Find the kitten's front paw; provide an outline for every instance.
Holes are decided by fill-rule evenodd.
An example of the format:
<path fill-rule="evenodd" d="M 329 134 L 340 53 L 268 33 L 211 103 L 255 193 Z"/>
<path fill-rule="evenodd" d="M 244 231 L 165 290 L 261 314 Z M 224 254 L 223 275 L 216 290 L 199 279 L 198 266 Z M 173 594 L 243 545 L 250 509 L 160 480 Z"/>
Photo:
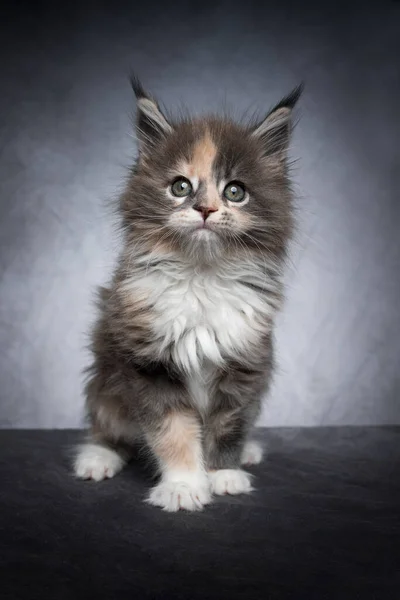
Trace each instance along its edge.
<path fill-rule="evenodd" d="M 263 450 L 260 444 L 252 440 L 245 443 L 242 453 L 241 458 L 241 465 L 253 465 L 258 464 L 261 462 L 263 455 Z"/>
<path fill-rule="evenodd" d="M 196 483 L 188 483 L 181 481 L 176 482 L 170 481 L 162 481 L 152 489 L 148 498 L 147 502 L 155 506 L 160 507 L 165 511 L 174 512 L 183 509 L 190 511 L 200 510 L 211 501 L 209 482 L 203 481 Z"/>
<path fill-rule="evenodd" d="M 104 446 L 93 444 L 84 444 L 79 450 L 74 463 L 74 470 L 76 477 L 83 479 L 91 479 L 95 481 L 100 481 L 107 478 L 111 478 L 123 468 L 125 462 L 121 456 L 116 452 Z"/>
<path fill-rule="evenodd" d="M 251 478 L 249 474 L 244 471 L 237 469 L 224 469 L 208 473 L 211 485 L 212 492 L 218 495 L 222 495 L 229 494 L 234 495 L 244 493 L 248 493 L 252 491 Z"/>

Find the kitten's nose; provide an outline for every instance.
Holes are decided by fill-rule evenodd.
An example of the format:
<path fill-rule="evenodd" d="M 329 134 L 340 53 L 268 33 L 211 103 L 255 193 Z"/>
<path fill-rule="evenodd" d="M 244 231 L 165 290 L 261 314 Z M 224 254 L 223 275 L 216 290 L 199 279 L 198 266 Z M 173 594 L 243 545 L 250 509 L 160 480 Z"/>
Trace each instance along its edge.
<path fill-rule="evenodd" d="M 205 221 L 211 213 L 219 211 L 218 210 L 218 208 L 216 208 L 208 206 L 201 206 L 195 205 L 193 208 L 202 214 L 204 222 Z"/>

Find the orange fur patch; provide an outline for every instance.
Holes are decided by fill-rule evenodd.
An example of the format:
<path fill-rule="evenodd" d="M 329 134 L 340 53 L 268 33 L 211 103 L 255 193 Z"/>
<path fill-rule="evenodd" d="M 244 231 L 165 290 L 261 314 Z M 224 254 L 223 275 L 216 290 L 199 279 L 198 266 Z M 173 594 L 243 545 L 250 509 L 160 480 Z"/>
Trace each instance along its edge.
<path fill-rule="evenodd" d="M 189 413 L 172 413 L 166 418 L 161 431 L 152 445 L 157 456 L 161 461 L 164 468 L 172 469 L 197 470 L 199 466 L 198 462 L 199 458 L 200 438 L 200 426 L 195 416 Z"/>
<path fill-rule="evenodd" d="M 204 206 L 211 207 L 217 209 L 222 206 L 218 191 L 213 174 L 213 164 L 217 154 L 217 148 L 213 140 L 209 131 L 207 130 L 203 137 L 194 146 L 190 163 L 181 163 L 180 169 L 187 178 L 192 181 L 196 179 L 200 182 L 204 183 L 207 191 L 204 197 Z"/>
<path fill-rule="evenodd" d="M 217 153 L 217 149 L 213 141 L 209 132 L 207 131 L 203 138 L 197 142 L 193 150 L 192 160 L 189 168 L 189 172 L 193 178 L 193 176 L 206 181 L 210 181 L 212 178 L 212 167 Z"/>

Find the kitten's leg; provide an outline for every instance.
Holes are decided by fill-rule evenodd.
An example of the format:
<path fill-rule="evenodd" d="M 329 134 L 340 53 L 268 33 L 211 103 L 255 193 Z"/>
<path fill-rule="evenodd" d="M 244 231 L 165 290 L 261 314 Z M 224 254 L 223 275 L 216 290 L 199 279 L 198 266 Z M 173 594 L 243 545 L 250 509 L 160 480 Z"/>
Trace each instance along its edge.
<path fill-rule="evenodd" d="M 147 441 L 158 461 L 161 472 L 161 481 L 152 489 L 148 499 L 149 503 L 162 508 L 167 511 L 176 511 L 180 509 L 184 509 L 192 511 L 200 509 L 211 501 L 210 485 L 203 461 L 203 457 L 200 422 L 194 412 L 183 412 L 173 411 L 163 417 L 157 428 L 149 430 L 146 435 Z"/>
<path fill-rule="evenodd" d="M 246 442 L 248 433 L 259 413 L 262 384 L 265 374 L 242 369 L 238 366 L 228 372 L 219 382 L 216 395 L 213 401 L 213 409 L 206 427 L 205 449 L 212 491 L 217 495 L 247 493 L 252 490 L 251 476 L 240 468 L 241 464 L 254 463 L 261 460 L 262 449 L 253 442 Z"/>
<path fill-rule="evenodd" d="M 91 422 L 91 426 L 87 441 L 78 447 L 74 458 L 73 469 L 76 476 L 82 479 L 98 481 L 112 477 L 118 473 L 131 458 L 131 446 L 140 436 L 138 425 L 132 421 L 132 416 L 127 408 L 120 390 L 113 388 L 111 384 L 104 380 L 101 373 L 95 373 L 86 388 L 87 406 Z"/>
<path fill-rule="evenodd" d="M 251 476 L 240 468 L 246 433 L 246 418 L 239 411 L 229 410 L 222 410 L 214 413 L 207 426 L 207 433 L 205 437 L 205 444 L 211 489 L 216 495 L 248 493 L 252 490 Z"/>

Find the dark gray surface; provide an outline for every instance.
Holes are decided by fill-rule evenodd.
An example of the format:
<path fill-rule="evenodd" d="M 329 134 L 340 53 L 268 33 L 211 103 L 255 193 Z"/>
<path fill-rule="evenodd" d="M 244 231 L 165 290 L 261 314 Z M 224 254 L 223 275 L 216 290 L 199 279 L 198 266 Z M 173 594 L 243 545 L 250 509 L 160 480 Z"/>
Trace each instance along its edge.
<path fill-rule="evenodd" d="M 249 496 L 219 498 L 202 513 L 166 513 L 142 503 L 150 481 L 138 463 L 133 464 L 114 479 L 96 484 L 74 480 L 69 469 L 68 454 L 82 434 L 75 431 L 4 431 L 0 433 L 0 479 L 2 483 L 0 523 L 1 600 L 104 598 L 183 599 L 277 599 L 394 600 L 398 595 L 400 580 L 398 558 L 400 550 L 400 428 L 382 428 L 330 428 L 261 430 L 258 435 L 269 448 L 267 461 L 254 469 L 256 491 Z"/>
<path fill-rule="evenodd" d="M 81 371 L 87 360 L 84 348 L 91 311 L 92 286 L 108 279 L 118 245 L 107 200 L 115 196 L 135 150 L 128 118 L 135 104 L 126 78 L 132 65 L 167 106 L 183 103 L 198 112 L 219 108 L 225 100 L 240 113 L 248 108 L 266 109 L 302 79 L 307 83 L 301 106 L 301 121 L 294 135 L 293 157 L 301 157 L 294 170 L 299 211 L 299 232 L 288 271 L 288 301 L 277 331 L 280 368 L 263 423 L 277 425 L 364 424 L 400 423 L 399 380 L 400 331 L 399 149 L 399 71 L 400 39 L 399 2 L 243 2 L 115 2 L 9 2 L 2 14 L 0 96 L 0 377 L 3 393 L 0 409 L 0 427 L 74 427 L 82 423 Z"/>

